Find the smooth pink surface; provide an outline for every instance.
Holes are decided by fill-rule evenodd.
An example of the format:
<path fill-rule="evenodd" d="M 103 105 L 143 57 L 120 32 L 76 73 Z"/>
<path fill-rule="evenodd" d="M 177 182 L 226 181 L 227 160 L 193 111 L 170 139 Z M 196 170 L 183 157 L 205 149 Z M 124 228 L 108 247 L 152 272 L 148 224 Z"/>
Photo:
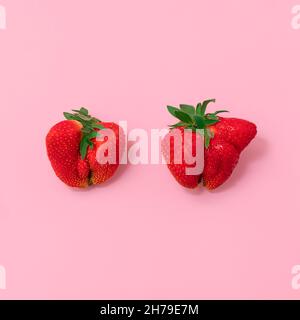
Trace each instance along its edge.
<path fill-rule="evenodd" d="M 0 298 L 81 298 L 86 299 L 141 298 L 300 298 L 300 292 L 291 288 L 291 268 L 300 263 L 299 146 L 299 122 L 300 32 L 291 28 L 291 8 L 298 0 L 220 0 L 174 1 L 144 0 L 115 1 L 87 0 L 0 0 L 7 10 L 7 30 L 0 32 L 1 183 L 0 214 L 0 264 L 5 266 L 7 274 L 7 291 L 0 290 Z M 166 104 L 195 103 L 204 98 L 217 98 L 217 107 L 229 108 L 232 116 L 248 119 L 256 123 L 259 131 L 257 138 L 244 152 L 230 181 L 214 192 L 185 190 L 177 183 L 163 165 L 126 166 L 108 184 L 85 191 L 71 190 L 60 182 L 53 173 L 46 155 L 44 140 L 49 127 L 62 119 L 62 112 L 78 106 L 86 106 L 96 116 L 104 120 L 127 120 L 130 128 L 162 128 L 174 121 L 165 109 Z"/>

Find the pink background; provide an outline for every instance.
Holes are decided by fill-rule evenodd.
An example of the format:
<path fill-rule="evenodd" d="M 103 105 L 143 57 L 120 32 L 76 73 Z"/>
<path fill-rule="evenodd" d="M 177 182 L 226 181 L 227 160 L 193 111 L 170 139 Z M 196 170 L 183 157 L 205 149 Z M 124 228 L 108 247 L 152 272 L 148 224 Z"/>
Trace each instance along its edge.
<path fill-rule="evenodd" d="M 291 288 L 291 266 L 300 264 L 299 145 L 299 125 L 300 32 L 291 28 L 291 9 L 298 1 L 280 0 L 197 0 L 130 0 L 126 1 L 78 0 L 0 0 L 7 10 L 7 31 L 0 31 L 1 184 L 0 213 L 0 262 L 7 270 L 7 291 L 0 290 L 0 298 L 80 298 L 107 299 L 116 298 L 300 298 L 300 292 Z M 53 173 L 46 155 L 44 140 L 49 127 L 62 119 L 62 112 L 78 106 L 86 106 L 96 116 L 104 120 L 127 120 L 130 128 L 162 128 L 173 121 L 165 109 L 166 104 L 195 103 L 204 98 L 217 98 L 218 107 L 231 109 L 231 115 L 256 122 L 259 132 L 257 138 L 244 152 L 231 180 L 213 193 L 205 190 L 189 191 L 179 186 L 163 165 L 126 166 L 106 185 L 84 191 L 72 190 L 62 184 Z"/>

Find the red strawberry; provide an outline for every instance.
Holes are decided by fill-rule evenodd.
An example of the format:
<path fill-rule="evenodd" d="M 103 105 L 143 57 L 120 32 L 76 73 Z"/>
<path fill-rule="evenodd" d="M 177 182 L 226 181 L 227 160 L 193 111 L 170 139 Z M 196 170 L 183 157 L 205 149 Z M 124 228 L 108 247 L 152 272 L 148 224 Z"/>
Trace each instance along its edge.
<path fill-rule="evenodd" d="M 60 122 L 53 126 L 47 135 L 46 140 L 47 153 L 52 166 L 57 176 L 67 185 L 73 187 L 86 187 L 91 184 L 99 184 L 107 180 L 113 176 L 119 165 L 119 145 L 123 146 L 123 133 L 117 124 L 100 122 L 101 121 L 90 116 L 87 109 L 82 108 L 79 110 L 74 110 L 74 114 L 68 113 L 64 113 L 66 120 Z M 97 153 L 100 148 L 106 148 L 111 144 L 111 149 L 115 151 L 115 159 L 114 163 L 105 163 L 101 164 L 97 162 Z M 105 139 L 109 141 L 97 141 L 96 136 L 102 132 L 105 133 L 109 130 L 104 129 L 111 129 L 116 139 Z M 108 151 L 102 153 L 107 157 Z M 122 140 L 119 142 L 119 132 Z"/>
<path fill-rule="evenodd" d="M 230 176 L 238 161 L 240 153 L 250 142 L 256 136 L 256 126 L 252 123 L 245 120 L 232 118 L 222 118 L 217 115 L 222 112 L 228 112 L 225 110 L 221 110 L 214 113 L 205 113 L 207 106 L 210 102 L 216 102 L 213 98 L 198 104 L 196 108 L 189 105 L 182 105 L 178 108 L 168 106 L 168 111 L 181 121 L 172 126 L 170 132 L 163 141 L 162 145 L 165 158 L 167 151 L 165 139 L 169 139 L 170 133 L 176 128 L 180 128 L 182 133 L 187 130 L 192 130 L 194 136 L 199 129 L 204 138 L 205 143 L 204 160 L 204 169 L 202 175 L 190 176 L 186 173 L 186 167 L 185 163 L 175 165 L 172 161 L 172 153 L 170 158 L 171 160 L 168 166 L 171 172 L 178 182 L 186 187 L 195 188 L 203 179 L 203 184 L 209 189 L 215 189 L 224 183 Z"/>

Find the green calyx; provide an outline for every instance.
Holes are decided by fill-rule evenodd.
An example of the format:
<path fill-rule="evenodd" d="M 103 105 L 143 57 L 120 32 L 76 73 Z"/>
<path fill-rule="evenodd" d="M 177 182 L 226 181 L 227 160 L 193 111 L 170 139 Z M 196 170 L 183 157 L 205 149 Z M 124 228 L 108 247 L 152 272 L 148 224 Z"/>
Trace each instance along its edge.
<path fill-rule="evenodd" d="M 100 120 L 89 115 L 89 113 L 87 109 L 82 107 L 78 110 L 71 110 L 75 113 L 72 113 L 64 112 L 64 117 L 68 120 L 75 120 L 81 123 L 82 125 L 81 131 L 82 133 L 82 137 L 80 145 L 80 149 L 81 159 L 85 159 L 87 152 L 89 146 L 92 150 L 94 146 L 92 140 L 90 139 L 96 138 L 98 133 L 95 129 L 105 129 L 105 127 L 104 126 L 100 124 Z"/>
<path fill-rule="evenodd" d="M 177 123 L 168 127 L 172 128 L 183 127 L 195 131 L 198 129 L 200 130 L 200 133 L 204 135 L 205 144 L 205 148 L 209 148 L 210 141 L 214 136 L 213 132 L 208 128 L 212 125 L 216 124 L 219 120 L 218 114 L 224 112 L 229 112 L 226 110 L 220 110 L 213 113 L 206 113 L 206 110 L 209 103 L 214 102 L 215 104 L 216 99 L 209 99 L 199 103 L 198 103 L 196 107 L 192 106 L 193 105 L 181 104 L 180 103 L 179 108 L 171 106 L 167 106 L 169 112 L 178 119 L 181 120 Z"/>

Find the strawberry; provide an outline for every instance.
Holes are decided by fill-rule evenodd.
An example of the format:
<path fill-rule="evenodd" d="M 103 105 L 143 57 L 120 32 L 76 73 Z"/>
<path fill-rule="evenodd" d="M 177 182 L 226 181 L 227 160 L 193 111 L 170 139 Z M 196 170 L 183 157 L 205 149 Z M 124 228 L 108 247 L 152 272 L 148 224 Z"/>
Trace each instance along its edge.
<path fill-rule="evenodd" d="M 206 113 L 206 109 L 209 103 L 216 102 L 214 98 L 197 104 L 196 108 L 190 105 L 180 105 L 179 108 L 168 106 L 168 111 L 180 121 L 174 125 L 170 126 L 170 132 L 164 139 L 162 143 L 162 151 L 164 156 L 167 160 L 168 167 L 175 179 L 182 185 L 189 188 L 195 188 L 203 179 L 203 185 L 209 189 L 215 189 L 224 183 L 231 175 L 238 162 L 240 154 L 256 135 L 256 127 L 253 123 L 241 119 L 221 117 L 217 114 L 229 111 L 225 110 L 220 110 L 213 113 Z M 176 150 L 174 150 L 174 143 L 169 139 L 175 129 L 183 135 L 187 130 L 192 132 L 194 137 L 198 134 L 202 134 L 204 141 L 204 167 L 203 172 L 195 175 L 189 175 L 186 170 L 188 167 L 184 161 L 175 164 L 174 157 Z M 195 153 L 195 137 L 192 141 L 192 149 Z M 184 139 L 182 138 L 182 149 L 184 149 Z"/>
<path fill-rule="evenodd" d="M 121 153 L 122 151 L 124 135 L 121 129 L 116 123 L 103 122 L 89 115 L 88 110 L 82 107 L 80 110 L 73 110 L 74 114 L 65 112 L 64 115 L 67 120 L 62 121 L 53 126 L 48 133 L 46 139 L 47 154 L 55 173 L 59 179 L 69 186 L 74 187 L 84 188 L 92 184 L 99 184 L 104 182 L 113 176 L 119 165 L 120 152 L 119 148 L 121 143 Z M 109 147 L 116 152 L 114 162 L 105 162 Z M 114 135 L 115 139 L 96 139 L 99 134 L 106 134 L 109 128 Z M 103 161 L 99 163 L 98 152 L 102 147 Z"/>

